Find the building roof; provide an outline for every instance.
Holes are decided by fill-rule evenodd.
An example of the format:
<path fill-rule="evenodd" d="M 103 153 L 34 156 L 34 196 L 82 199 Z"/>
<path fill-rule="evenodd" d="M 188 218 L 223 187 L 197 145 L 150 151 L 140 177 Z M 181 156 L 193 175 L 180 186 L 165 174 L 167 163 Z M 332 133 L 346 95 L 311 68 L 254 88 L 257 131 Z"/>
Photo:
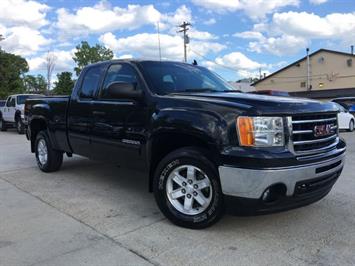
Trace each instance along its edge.
<path fill-rule="evenodd" d="M 298 64 L 307 58 L 307 56 L 304 57 L 280 69 L 265 77 L 251 84 L 253 86 L 254 86 L 260 82 L 261 82 L 283 71 L 289 68 Z M 327 52 L 340 55 L 349 56 L 355 57 L 355 54 L 354 54 L 343 52 L 333 50 L 325 49 L 322 48 L 308 55 L 311 57 L 321 52 Z"/>

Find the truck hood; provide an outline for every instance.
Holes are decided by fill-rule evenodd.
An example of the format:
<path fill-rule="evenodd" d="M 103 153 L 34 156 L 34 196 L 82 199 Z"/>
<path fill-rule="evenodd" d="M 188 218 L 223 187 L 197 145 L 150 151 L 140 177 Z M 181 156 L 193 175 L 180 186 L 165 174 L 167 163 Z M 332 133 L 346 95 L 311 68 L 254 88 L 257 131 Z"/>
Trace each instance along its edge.
<path fill-rule="evenodd" d="M 241 109 L 245 109 L 252 113 L 260 115 L 288 115 L 323 112 L 338 112 L 336 105 L 330 102 L 321 102 L 319 101 L 301 98 L 287 97 L 270 96 L 242 93 L 212 93 L 201 93 L 171 94 L 167 96 L 176 99 L 182 99 L 206 102 L 214 104 L 224 105 L 232 107 L 236 107 Z"/>

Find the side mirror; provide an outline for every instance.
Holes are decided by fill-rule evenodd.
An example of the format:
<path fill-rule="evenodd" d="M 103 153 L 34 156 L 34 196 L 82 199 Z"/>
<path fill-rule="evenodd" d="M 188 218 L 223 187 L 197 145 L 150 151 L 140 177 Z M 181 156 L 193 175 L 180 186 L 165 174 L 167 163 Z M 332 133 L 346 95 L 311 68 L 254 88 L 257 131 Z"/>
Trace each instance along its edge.
<path fill-rule="evenodd" d="M 127 99 L 138 99 L 142 97 L 144 93 L 140 90 L 136 89 L 137 85 L 138 84 L 134 83 L 114 82 L 108 86 L 106 96 L 110 98 L 117 99 L 122 99 L 120 98 Z"/>

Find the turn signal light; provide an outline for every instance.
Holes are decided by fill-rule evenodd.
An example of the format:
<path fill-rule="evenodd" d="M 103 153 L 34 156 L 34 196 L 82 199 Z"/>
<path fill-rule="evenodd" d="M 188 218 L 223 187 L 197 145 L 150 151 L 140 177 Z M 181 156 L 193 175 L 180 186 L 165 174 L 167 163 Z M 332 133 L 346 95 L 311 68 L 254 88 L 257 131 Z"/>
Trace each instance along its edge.
<path fill-rule="evenodd" d="M 239 117 L 237 120 L 237 127 L 239 130 L 239 137 L 240 145 L 245 146 L 254 146 L 255 140 L 253 132 L 254 131 L 253 120 L 251 117 Z"/>

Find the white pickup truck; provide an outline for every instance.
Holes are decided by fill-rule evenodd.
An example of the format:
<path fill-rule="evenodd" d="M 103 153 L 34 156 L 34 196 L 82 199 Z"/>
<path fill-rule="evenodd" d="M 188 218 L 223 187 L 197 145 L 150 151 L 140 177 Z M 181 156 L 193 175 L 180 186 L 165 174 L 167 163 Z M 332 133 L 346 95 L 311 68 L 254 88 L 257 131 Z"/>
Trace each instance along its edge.
<path fill-rule="evenodd" d="M 5 106 L 0 107 L 0 131 L 6 131 L 10 127 L 16 127 L 18 133 L 23 135 L 24 131 L 24 105 L 26 100 L 30 98 L 34 98 L 43 97 L 42 95 L 34 94 L 19 94 L 17 95 L 10 95 L 6 101 Z"/>

